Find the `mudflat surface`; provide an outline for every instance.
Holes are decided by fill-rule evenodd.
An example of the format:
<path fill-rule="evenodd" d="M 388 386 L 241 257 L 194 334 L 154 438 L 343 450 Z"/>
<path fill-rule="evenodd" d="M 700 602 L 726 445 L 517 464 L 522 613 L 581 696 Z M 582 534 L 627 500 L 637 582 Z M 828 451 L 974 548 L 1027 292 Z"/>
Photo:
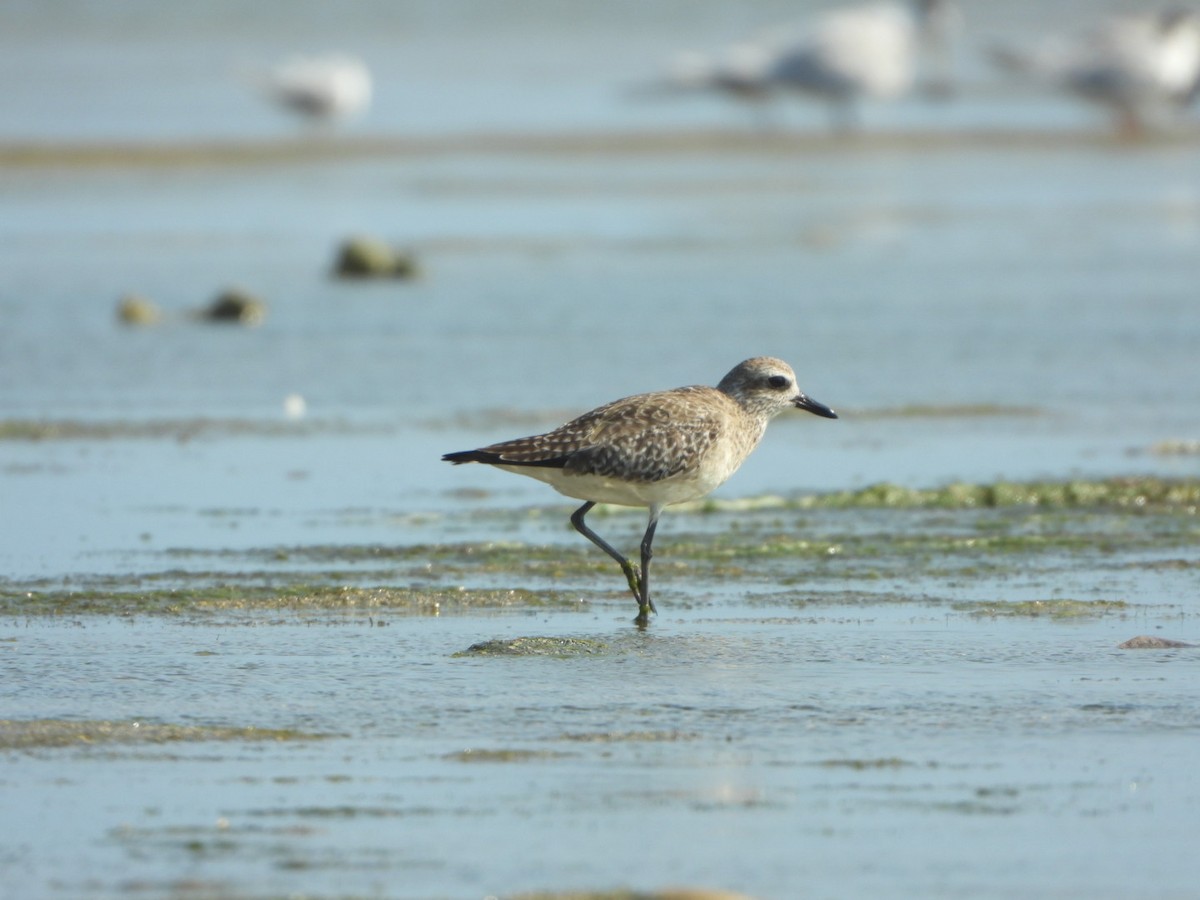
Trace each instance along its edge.
<path fill-rule="evenodd" d="M 24 5 L 0 34 L 0 498 L 0 897 L 246 898 L 660 896 L 677 884 L 756 897 L 1193 897 L 1200 875 L 1194 851 L 1199 690 L 1198 570 L 1200 198 L 1194 121 L 1137 142 L 1116 139 L 1102 114 L 1048 91 L 1010 86 L 980 60 L 982 43 L 1073 28 L 1095 3 L 1003 3 L 967 10 L 962 89 L 948 104 L 912 99 L 864 107 L 858 136 L 829 135 L 824 109 L 795 100 L 774 106 L 768 123 L 718 97 L 651 98 L 635 89 L 677 49 L 718 47 L 808 7 L 700 2 L 589 7 L 365 1 L 337 6 L 257 4 Z M 718 379 L 740 359 L 768 353 L 790 361 L 804 389 L 842 417 L 781 416 L 750 460 L 710 501 L 664 513 L 655 544 L 655 618 L 644 632 L 613 563 L 569 529 L 571 504 L 528 478 L 441 463 L 439 455 L 537 431 L 620 395 Z M 365 55 L 377 77 L 377 101 L 368 116 L 335 131 L 310 130 L 270 108 L 234 76 L 243 65 L 329 44 Z M 339 245 L 360 233 L 413 253 L 419 278 L 349 282 L 332 276 Z M 641 513 L 598 508 L 588 521 L 616 546 L 633 551 L 645 526 Z M 256 325 L 206 321 L 201 312 L 234 286 L 261 302 Z M 133 295 L 158 315 L 122 322 L 117 304 Z"/>

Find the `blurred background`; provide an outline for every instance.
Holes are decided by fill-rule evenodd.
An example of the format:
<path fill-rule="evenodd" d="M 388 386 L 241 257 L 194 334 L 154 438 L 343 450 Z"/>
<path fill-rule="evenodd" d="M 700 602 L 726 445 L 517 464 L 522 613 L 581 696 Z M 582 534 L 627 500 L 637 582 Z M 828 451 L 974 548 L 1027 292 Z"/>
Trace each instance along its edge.
<path fill-rule="evenodd" d="M 1102 116 L 1067 99 L 1050 84 L 1017 86 L 996 53 L 1079 56 L 1077 45 L 1113 15 L 1155 17 L 1187 6 L 1103 0 L 1020 0 L 998 5 L 978 0 L 844 3 L 827 0 L 662 0 L 651 4 L 620 0 L 600 6 L 544 0 L 515 0 L 502 6 L 477 0 L 352 0 L 337 4 L 308 0 L 246 4 L 228 0 L 208 0 L 176 9 L 146 0 L 63 0 L 52 4 L 11 0 L 2 9 L 0 134 L 6 141 L 123 141 L 281 138 L 296 135 L 296 120 L 270 110 L 254 87 L 255 78 L 299 57 L 356 57 L 368 69 L 375 87 L 368 108 L 350 127 L 351 134 L 426 135 L 736 127 L 753 119 L 720 102 L 653 102 L 641 91 L 700 58 L 748 70 L 755 45 L 812 43 L 833 11 L 892 7 L 919 18 L 928 7 L 933 49 L 920 64 L 949 70 L 958 103 L 932 107 L 914 101 L 873 105 L 863 118 L 875 129 L 1076 128 L 1102 121 Z M 794 104 L 779 113 L 780 123 L 802 128 L 823 127 L 827 118 L 817 104 Z M 881 55 L 884 42 L 859 19 L 854 39 Z"/>
<path fill-rule="evenodd" d="M 834 13 L 838 5 L 797 0 L 575 3 L 406 0 L 165 4 L 148 0 L 10 1 L 0 13 L 0 495 L 29 516 L 0 561 L 13 577 L 157 564 L 152 553 L 171 546 L 437 539 L 436 529 L 479 506 L 552 503 L 539 485 L 440 464 L 439 453 L 530 432 L 625 393 L 717 380 L 741 358 L 767 353 L 790 360 L 805 390 L 843 413 L 838 423 L 783 421 L 724 495 L 847 488 L 887 480 L 918 487 L 964 480 L 1197 473 L 1200 199 L 1196 19 L 1184 11 L 1094 0 L 928 3 Z M 362 235 L 407 261 L 395 277 L 339 277 L 339 248 Z"/>
<path fill-rule="evenodd" d="M 767 353 L 792 362 L 804 390 L 841 417 L 782 416 L 717 498 L 792 496 L 871 485 L 1200 476 L 1200 131 L 1196 118 L 1200 26 L 1187 8 L 1102 0 L 941 0 L 863 5 L 784 0 L 0 0 L 0 590 L 11 614 L 0 647 L 0 697 L 10 736 L 32 723 L 69 726 L 70 748 L 7 743 L 0 896 L 483 896 L 499 889 L 699 883 L 769 896 L 1145 896 L 1194 895 L 1196 650 L 1115 650 L 1136 633 L 1195 641 L 1195 509 L 832 510 L 736 509 L 727 515 L 666 514 L 658 531 L 660 620 L 640 636 L 615 568 L 567 525 L 574 503 L 530 479 L 440 461 L 441 454 L 535 432 L 620 395 L 717 380 L 742 359 Z M 105 724 L 285 727 L 288 740 L 90 746 Z M 576 660 L 457 658 L 480 639 L 531 633 L 596 635 L 611 649 Z M 590 522 L 617 547 L 636 548 L 645 518 L 597 512 Z M 762 567 L 741 551 L 778 534 L 798 549 Z M 346 586 L 419 597 L 376 608 Z M 331 606 L 305 606 L 311 585 Z"/>

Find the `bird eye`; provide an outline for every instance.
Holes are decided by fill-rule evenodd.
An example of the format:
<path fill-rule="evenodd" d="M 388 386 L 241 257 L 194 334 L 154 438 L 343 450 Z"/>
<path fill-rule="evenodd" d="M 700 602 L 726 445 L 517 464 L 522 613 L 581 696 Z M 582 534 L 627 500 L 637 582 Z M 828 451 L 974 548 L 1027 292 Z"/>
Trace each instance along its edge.
<path fill-rule="evenodd" d="M 773 375 L 768 378 L 768 383 L 770 387 L 777 389 L 788 388 L 790 381 L 786 376 L 780 375 Z"/>

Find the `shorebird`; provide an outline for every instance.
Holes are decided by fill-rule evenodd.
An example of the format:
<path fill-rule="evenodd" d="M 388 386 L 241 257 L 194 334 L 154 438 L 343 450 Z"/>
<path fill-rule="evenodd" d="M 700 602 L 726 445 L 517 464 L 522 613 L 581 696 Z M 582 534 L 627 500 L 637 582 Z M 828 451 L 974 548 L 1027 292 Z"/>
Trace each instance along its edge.
<path fill-rule="evenodd" d="M 334 55 L 307 57 L 294 57 L 253 78 L 260 90 L 279 105 L 314 120 L 329 121 L 349 118 L 363 112 L 371 102 L 372 82 L 369 70 L 362 61 L 354 57 Z"/>
<path fill-rule="evenodd" d="M 1108 17 L 1074 39 L 1048 38 L 1028 46 L 999 46 L 991 48 L 992 61 L 1005 70 L 1058 86 L 1083 99 L 1109 107 L 1115 116 L 1117 131 L 1124 136 L 1138 136 L 1151 124 L 1178 113 L 1193 101 L 1200 92 L 1200 16 L 1189 10 L 1173 8 L 1159 12 Z"/>
<path fill-rule="evenodd" d="M 947 55 L 952 32 L 957 31 L 958 9 L 949 0 L 911 0 L 907 2 L 880 2 L 834 7 L 805 25 L 770 28 L 713 56 L 692 52 L 675 57 L 664 84 L 674 90 L 707 91 L 761 106 L 782 92 L 800 93 L 827 101 L 835 129 L 848 130 L 855 125 L 857 103 L 864 98 L 894 99 L 907 93 L 915 83 L 922 63 L 929 67 L 923 84 L 927 94 L 944 95 L 951 91 Z"/>
<path fill-rule="evenodd" d="M 765 77 L 774 87 L 819 97 L 828 102 L 835 127 L 846 130 L 856 125 L 856 105 L 862 98 L 895 99 L 909 92 L 916 82 L 921 55 L 932 57 L 944 69 L 945 44 L 954 28 L 957 11 L 947 0 L 914 0 L 910 3 L 874 3 L 835 9 L 823 15 L 810 29 L 781 48 Z M 947 72 L 941 71 L 929 79 L 930 93 L 945 93 L 950 90 Z"/>
<path fill-rule="evenodd" d="M 692 51 L 679 53 L 672 59 L 661 87 L 672 92 L 704 92 L 725 95 L 744 103 L 761 107 L 771 99 L 772 86 L 768 77 L 777 52 L 766 39 L 741 41 L 713 55 Z"/>
<path fill-rule="evenodd" d="M 457 464 L 477 462 L 544 481 L 564 496 L 586 501 L 569 517 L 574 528 L 618 563 L 640 608 L 634 622 L 644 627 L 655 608 L 650 598 L 649 568 L 656 525 L 664 507 L 701 498 L 729 479 L 760 441 L 771 418 L 794 407 L 828 418 L 837 418 L 835 411 L 798 390 L 794 373 L 787 363 L 771 357 L 756 357 L 737 364 L 715 387 L 692 386 L 631 396 L 598 407 L 549 432 L 497 443 L 478 449 L 444 454 L 442 460 Z M 598 503 L 647 508 L 650 516 L 640 546 L 639 568 L 587 526 L 584 516 Z"/>

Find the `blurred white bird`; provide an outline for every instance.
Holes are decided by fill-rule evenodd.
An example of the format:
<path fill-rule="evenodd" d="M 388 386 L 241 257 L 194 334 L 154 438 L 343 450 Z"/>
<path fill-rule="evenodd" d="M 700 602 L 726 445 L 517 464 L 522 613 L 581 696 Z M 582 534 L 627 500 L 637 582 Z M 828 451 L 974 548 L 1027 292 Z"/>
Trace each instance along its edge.
<path fill-rule="evenodd" d="M 910 4 L 895 2 L 873 3 L 830 10 L 808 26 L 770 29 L 751 40 L 736 44 L 714 58 L 695 54 L 679 57 L 668 79 L 674 86 L 718 91 L 744 100 L 761 101 L 779 92 L 799 92 L 828 101 L 835 127 L 846 128 L 856 124 L 856 105 L 863 98 L 892 99 L 907 93 L 916 83 L 922 55 L 936 70 L 926 80 L 931 91 L 947 92 L 949 85 L 945 56 L 951 34 L 957 23 L 957 9 L 947 0 L 915 0 Z"/>
<path fill-rule="evenodd" d="M 654 93 L 667 93 L 688 92 L 713 93 L 727 96 L 758 111 L 763 125 L 770 124 L 765 110 L 771 98 L 771 86 L 767 76 L 774 59 L 774 52 L 765 42 L 747 41 L 732 45 L 714 57 L 697 52 L 678 53 L 670 64 L 663 80 L 650 90 Z"/>
<path fill-rule="evenodd" d="M 308 57 L 293 57 L 252 79 L 258 88 L 269 98 L 285 108 L 315 120 L 329 121 L 346 119 L 362 113 L 369 105 L 372 93 L 372 80 L 366 65 L 358 58 L 336 55 Z"/>
<path fill-rule="evenodd" d="M 819 97 L 829 102 L 835 125 L 844 128 L 856 125 L 857 105 L 863 98 L 895 99 L 909 92 L 916 85 L 921 55 L 937 53 L 941 64 L 957 11 L 944 0 L 921 0 L 912 4 L 880 3 L 833 10 L 820 18 L 812 29 L 783 47 L 774 62 L 767 77 L 774 86 Z M 948 74 L 944 70 L 931 78 L 930 87 L 943 92 L 949 89 Z"/>
<path fill-rule="evenodd" d="M 766 99 L 770 91 L 768 75 L 775 58 L 775 52 L 767 42 L 750 40 L 734 44 L 712 57 L 698 52 L 680 53 L 671 61 L 666 77 L 666 84 L 670 87 L 685 90 L 705 90 L 728 94 L 742 100 L 755 101 Z"/>
<path fill-rule="evenodd" d="M 992 48 L 992 60 L 1002 68 L 1060 87 L 1084 99 L 1107 106 L 1113 112 L 1118 132 L 1133 137 L 1173 116 L 1195 99 L 1200 86 L 1200 17 L 1190 11 L 1177 8 L 1150 14 L 1115 16 L 1104 20 L 1074 39 L 1051 38 L 1024 48 L 1009 46 Z"/>

